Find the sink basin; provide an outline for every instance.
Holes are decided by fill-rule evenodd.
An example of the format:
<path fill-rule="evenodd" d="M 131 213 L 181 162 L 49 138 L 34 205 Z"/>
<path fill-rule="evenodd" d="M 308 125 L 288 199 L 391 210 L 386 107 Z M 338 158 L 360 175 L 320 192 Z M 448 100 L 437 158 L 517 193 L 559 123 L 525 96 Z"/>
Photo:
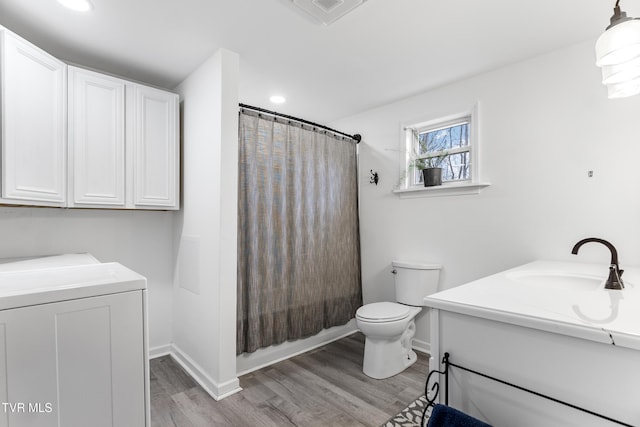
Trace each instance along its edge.
<path fill-rule="evenodd" d="M 604 285 L 606 278 L 593 276 L 563 272 L 543 271 L 513 271 L 506 274 L 507 278 L 524 285 L 547 287 L 554 290 L 579 291 L 592 291 L 600 289 L 604 289 Z M 632 286 L 625 282 L 626 287 Z"/>

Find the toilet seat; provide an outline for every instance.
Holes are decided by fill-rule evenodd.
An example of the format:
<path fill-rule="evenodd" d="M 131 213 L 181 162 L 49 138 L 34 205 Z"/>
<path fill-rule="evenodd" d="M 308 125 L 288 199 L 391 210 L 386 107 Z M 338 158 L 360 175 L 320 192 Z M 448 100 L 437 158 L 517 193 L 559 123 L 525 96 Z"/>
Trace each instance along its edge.
<path fill-rule="evenodd" d="M 375 323 L 390 322 L 404 319 L 409 316 L 411 312 L 411 308 L 408 306 L 396 303 L 388 302 L 378 302 L 365 305 L 359 308 L 356 313 L 356 317 L 361 320 L 367 322 Z"/>

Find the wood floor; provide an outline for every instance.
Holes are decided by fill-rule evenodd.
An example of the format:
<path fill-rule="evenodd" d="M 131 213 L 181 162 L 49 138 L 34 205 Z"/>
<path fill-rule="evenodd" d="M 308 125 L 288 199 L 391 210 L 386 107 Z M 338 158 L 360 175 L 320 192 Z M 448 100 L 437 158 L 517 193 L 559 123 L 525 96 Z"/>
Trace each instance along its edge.
<path fill-rule="evenodd" d="M 361 370 L 364 347 L 364 337 L 358 333 L 304 354 L 240 377 L 242 391 L 217 402 L 190 378 L 169 355 L 151 361 L 151 427 L 184 427 L 227 426 L 239 427 L 286 426 L 379 426 L 396 414 L 424 392 L 424 384 L 428 371 L 428 356 L 418 352 L 418 361 L 411 367 L 400 374 L 385 380 L 374 380 L 364 375 Z"/>

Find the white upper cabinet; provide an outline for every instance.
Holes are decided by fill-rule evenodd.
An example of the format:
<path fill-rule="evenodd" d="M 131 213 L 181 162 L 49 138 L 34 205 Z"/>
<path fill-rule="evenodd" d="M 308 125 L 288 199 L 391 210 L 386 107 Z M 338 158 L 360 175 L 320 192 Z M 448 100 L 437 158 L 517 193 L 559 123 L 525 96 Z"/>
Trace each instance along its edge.
<path fill-rule="evenodd" d="M 145 209 L 161 209 L 170 210 L 179 208 L 179 166 L 178 95 L 96 72 L 69 66 L 69 207 Z"/>
<path fill-rule="evenodd" d="M 89 204 L 124 208 L 125 204 L 125 90 L 126 84 L 123 80 L 70 66 L 69 73 L 69 206 Z"/>
<path fill-rule="evenodd" d="M 66 201 L 66 157 L 67 135 L 66 84 L 66 65 L 42 50 L 0 27 L 1 47 L 1 64 L 2 154 L 2 198 L 7 203 L 41 204 L 45 205 L 62 206 Z"/>
<path fill-rule="evenodd" d="M 133 122 L 134 190 L 134 203 L 136 207 L 156 206 L 169 208 L 178 206 L 179 186 L 179 174 L 178 95 L 164 91 L 140 85 L 134 85 L 131 89 L 135 115 Z"/>
<path fill-rule="evenodd" d="M 179 96 L 172 93 L 97 72 L 67 65 L 0 26 L 0 105 L 2 149 L 0 171 L 1 185 L 0 204 L 59 206 L 90 208 L 178 210 L 179 206 L 180 155 L 179 140 Z"/>

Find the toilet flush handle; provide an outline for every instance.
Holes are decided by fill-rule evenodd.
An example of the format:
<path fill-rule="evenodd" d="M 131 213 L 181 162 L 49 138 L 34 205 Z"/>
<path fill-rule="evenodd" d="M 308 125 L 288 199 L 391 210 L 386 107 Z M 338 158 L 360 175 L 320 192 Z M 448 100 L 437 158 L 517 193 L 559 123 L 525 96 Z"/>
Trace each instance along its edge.
<path fill-rule="evenodd" d="M 397 274 L 397 269 L 394 268 L 391 272 L 393 274 Z"/>

